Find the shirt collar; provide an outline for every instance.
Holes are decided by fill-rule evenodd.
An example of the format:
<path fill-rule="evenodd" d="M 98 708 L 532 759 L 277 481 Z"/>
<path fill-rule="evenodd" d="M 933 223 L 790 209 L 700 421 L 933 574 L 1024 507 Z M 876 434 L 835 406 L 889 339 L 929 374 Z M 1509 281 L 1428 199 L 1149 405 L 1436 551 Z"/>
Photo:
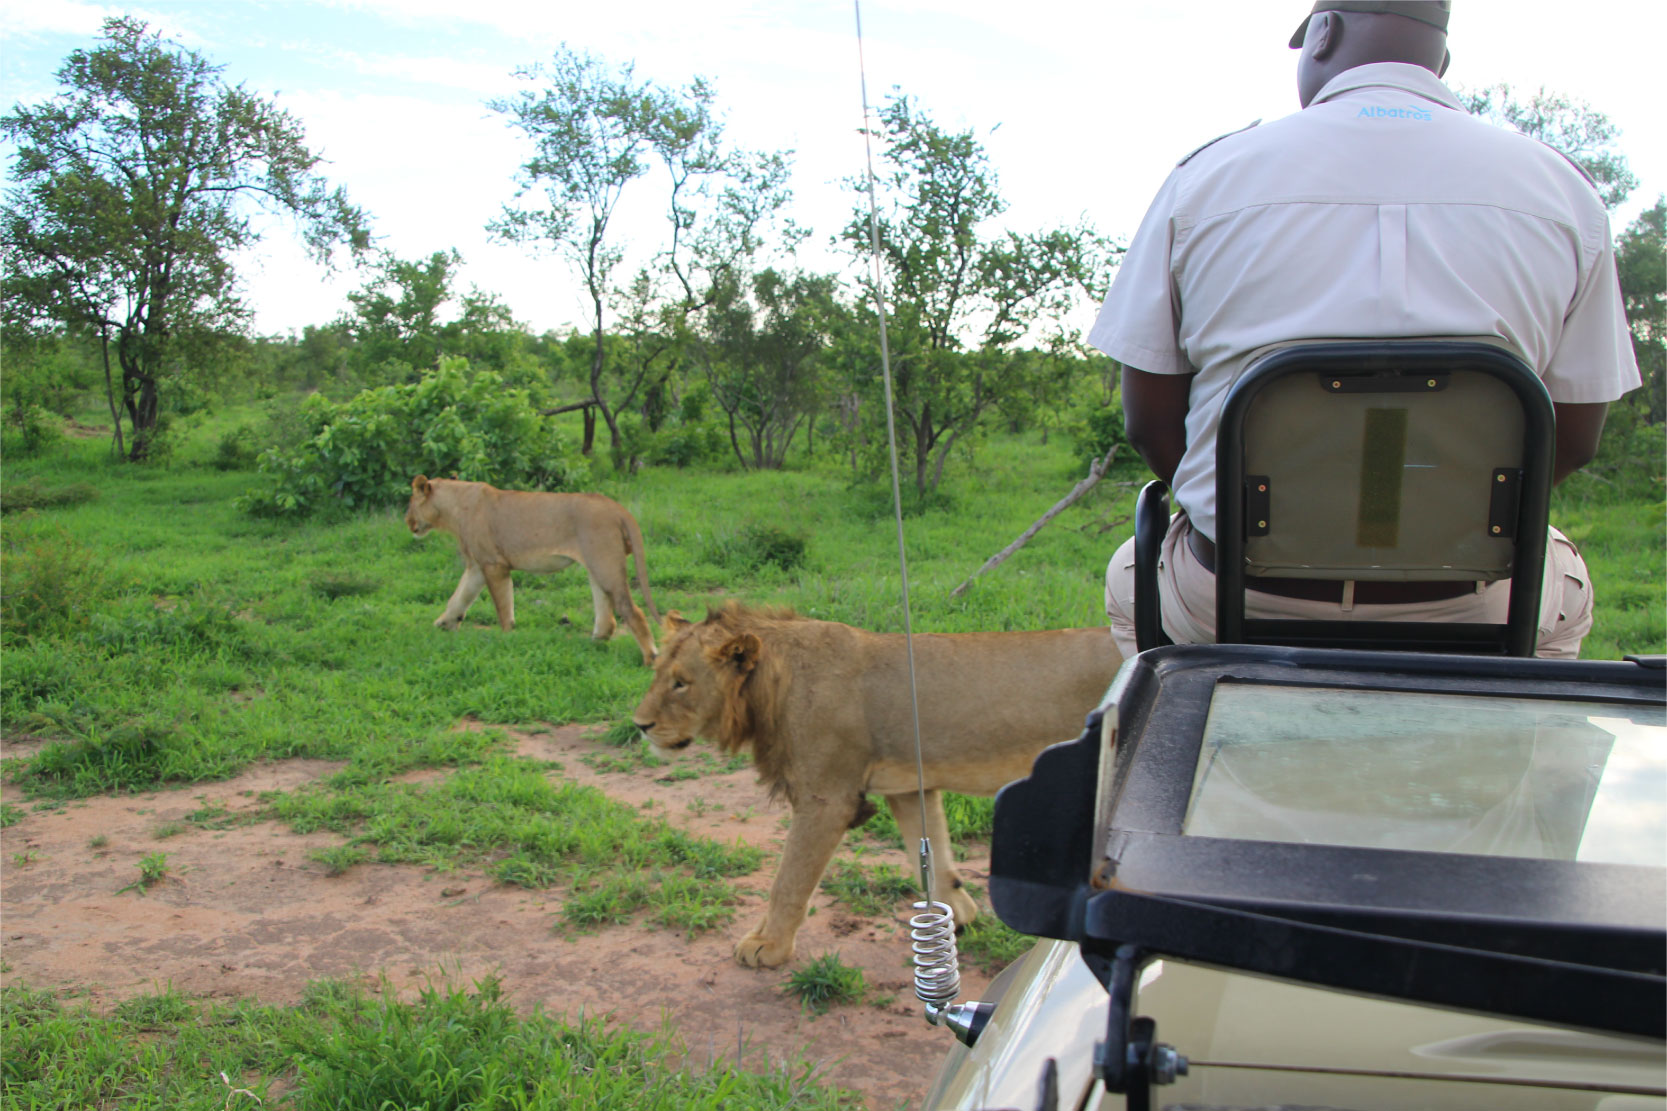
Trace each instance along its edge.
<path fill-rule="evenodd" d="M 1451 91 L 1428 69 L 1407 63 L 1382 62 L 1353 67 L 1327 81 L 1310 104 L 1318 104 L 1356 90 L 1383 87 L 1394 88 L 1435 102 L 1449 108 L 1463 112 L 1464 108 Z"/>

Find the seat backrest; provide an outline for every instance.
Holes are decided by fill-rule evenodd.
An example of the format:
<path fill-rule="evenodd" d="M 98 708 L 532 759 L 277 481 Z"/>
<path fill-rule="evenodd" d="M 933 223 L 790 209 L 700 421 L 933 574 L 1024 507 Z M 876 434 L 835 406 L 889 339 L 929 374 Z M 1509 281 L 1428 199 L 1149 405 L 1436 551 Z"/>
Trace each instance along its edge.
<path fill-rule="evenodd" d="M 1532 655 L 1544 563 L 1555 421 L 1545 386 L 1525 363 L 1498 344 L 1481 340 L 1310 341 L 1271 348 L 1252 359 L 1224 402 L 1217 445 L 1217 641 L 1397 648 Z M 1245 579 L 1258 577 L 1367 581 L 1512 581 L 1509 618 L 1504 626 L 1394 622 L 1300 622 L 1244 618 Z"/>

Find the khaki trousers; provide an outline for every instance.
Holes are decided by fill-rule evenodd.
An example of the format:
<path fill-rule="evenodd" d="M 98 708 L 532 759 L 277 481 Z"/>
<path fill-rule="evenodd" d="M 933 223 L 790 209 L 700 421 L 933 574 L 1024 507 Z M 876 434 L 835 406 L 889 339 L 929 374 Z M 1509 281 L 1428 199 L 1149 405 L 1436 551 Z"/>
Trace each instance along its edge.
<path fill-rule="evenodd" d="M 1246 617 L 1276 619 L 1465 622 L 1504 623 L 1508 607 L 1509 582 L 1480 585 L 1476 593 L 1430 602 L 1344 606 L 1340 603 L 1291 598 L 1247 590 Z M 1537 657 L 1577 659 L 1580 643 L 1592 626 L 1593 598 L 1586 565 L 1573 543 L 1553 527 L 1548 542 L 1536 652 Z M 1215 577 L 1192 553 L 1186 539 L 1192 528 L 1185 514 L 1176 514 L 1164 539 L 1158 576 L 1163 628 L 1175 643 L 1213 643 L 1215 636 Z M 1125 659 L 1136 654 L 1134 615 L 1134 550 L 1132 537 L 1113 556 L 1106 571 L 1105 604 L 1114 640 Z"/>

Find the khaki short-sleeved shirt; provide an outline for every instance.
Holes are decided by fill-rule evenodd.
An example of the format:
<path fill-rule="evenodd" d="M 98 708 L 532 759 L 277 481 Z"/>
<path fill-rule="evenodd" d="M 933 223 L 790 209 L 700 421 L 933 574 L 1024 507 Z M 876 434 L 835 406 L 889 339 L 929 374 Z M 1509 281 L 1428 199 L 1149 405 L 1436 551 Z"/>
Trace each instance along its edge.
<path fill-rule="evenodd" d="M 1176 475 L 1174 496 L 1203 534 L 1215 537 L 1215 440 L 1221 404 L 1252 352 L 1269 344 L 1310 338 L 1493 337 L 1502 340 L 1540 374 L 1554 403 L 1612 402 L 1640 383 L 1620 296 L 1607 213 L 1586 178 L 1551 147 L 1468 116 L 1448 89 L 1427 69 L 1399 63 L 1378 63 L 1349 70 L 1327 83 L 1308 108 L 1282 119 L 1226 136 L 1181 161 L 1160 190 L 1132 241 L 1088 341 L 1126 366 L 1157 374 L 1193 374 L 1187 419 L 1187 449 Z"/>

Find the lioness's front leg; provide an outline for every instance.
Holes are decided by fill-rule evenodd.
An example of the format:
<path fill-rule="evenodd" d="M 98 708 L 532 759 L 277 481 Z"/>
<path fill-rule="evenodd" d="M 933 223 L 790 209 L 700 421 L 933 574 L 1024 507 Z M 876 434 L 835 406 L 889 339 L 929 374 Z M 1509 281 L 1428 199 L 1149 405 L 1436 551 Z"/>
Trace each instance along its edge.
<path fill-rule="evenodd" d="M 453 631 L 460 625 L 465 614 L 486 585 L 486 577 L 479 566 L 468 564 L 457 587 L 439 618 L 433 623 L 435 627 Z"/>
<path fill-rule="evenodd" d="M 807 801 L 793 804 L 790 828 L 778 871 L 772 886 L 764 920 L 735 945 L 736 960 L 750 967 L 775 967 L 793 958 L 796 933 L 805 915 L 809 901 L 855 812 L 855 798 L 840 802 L 812 797 Z"/>
<path fill-rule="evenodd" d="M 930 899 L 949 905 L 953 911 L 956 927 L 963 927 L 977 916 L 977 905 L 964 888 L 964 883 L 954 866 L 954 852 L 949 838 L 941 791 L 925 791 L 927 831 L 933 850 L 933 889 Z M 921 831 L 919 794 L 911 793 L 884 796 L 902 835 L 905 854 L 909 864 L 905 874 L 918 874 Z"/>

